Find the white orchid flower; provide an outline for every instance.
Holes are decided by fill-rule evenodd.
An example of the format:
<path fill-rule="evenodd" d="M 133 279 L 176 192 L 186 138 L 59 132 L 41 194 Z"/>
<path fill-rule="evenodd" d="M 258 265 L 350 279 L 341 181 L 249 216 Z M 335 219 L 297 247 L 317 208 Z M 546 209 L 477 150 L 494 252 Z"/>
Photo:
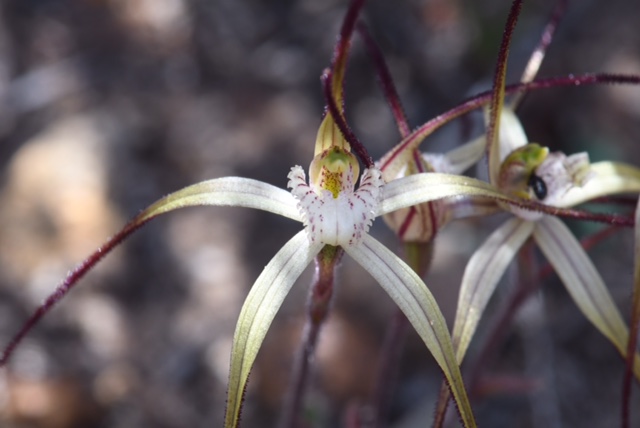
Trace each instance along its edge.
<path fill-rule="evenodd" d="M 560 277 L 574 301 L 585 316 L 615 347 L 624 356 L 629 335 L 628 329 L 603 280 L 580 244 L 565 224 L 557 218 L 547 213 L 521 209 L 512 205 L 501 204 L 503 208 L 513 213 L 514 217 L 498 228 L 472 256 L 464 272 L 453 331 L 453 338 L 458 363 L 462 361 L 482 314 L 498 282 L 517 252 L 528 239 L 532 238 Z M 504 195 L 523 200 L 539 202 L 548 207 L 570 207 L 598 197 L 621 193 L 640 193 L 640 170 L 631 166 L 610 162 L 589 163 L 588 155 L 583 153 L 567 156 L 561 153 L 553 153 L 537 144 L 530 144 L 516 114 L 504 105 L 506 63 L 511 32 L 515 24 L 521 2 L 515 0 L 500 51 L 488 127 L 487 137 L 490 183 Z M 635 374 L 640 380 L 640 357 L 636 355 L 633 368 Z"/>
<path fill-rule="evenodd" d="M 303 224 L 304 228 L 287 242 L 267 265 L 252 287 L 241 309 L 233 341 L 225 427 L 237 427 L 245 386 L 252 366 L 269 327 L 289 291 L 304 270 L 325 246 L 340 247 L 374 277 L 408 318 L 443 371 L 458 405 L 465 427 L 474 427 L 475 423 L 456 360 L 448 328 L 432 294 L 417 274 L 390 250 L 369 234 L 370 224 L 378 217 L 414 204 L 457 195 L 467 187 L 466 179 L 454 176 L 428 177 L 429 187 L 420 188 L 402 178 L 385 185 L 379 169 L 373 166 L 364 170 L 357 188 L 355 184 L 359 174 L 358 162 L 332 120 L 327 114 L 320 128 L 316 146 L 318 152 L 310 166 L 310 178 L 308 182 L 301 166 L 294 166 L 288 174 L 290 192 L 267 183 L 247 178 L 227 177 L 200 182 L 166 196 L 143 211 L 70 274 L 34 314 L 5 349 L 0 365 L 5 363 L 19 342 L 41 317 L 67 293 L 87 271 L 134 231 L 157 216 L 181 208 L 196 206 L 233 206 L 259 209 L 283 216 Z"/>
<path fill-rule="evenodd" d="M 403 198 L 406 193 L 416 191 L 415 187 L 402 187 L 402 179 L 386 185 L 378 168 L 371 162 L 360 177 L 358 160 L 351 152 L 352 148 L 336 125 L 334 117 L 343 118 L 343 111 L 326 113 L 317 135 L 315 155 L 310 167 L 308 182 L 302 167 L 294 166 L 288 174 L 290 192 L 266 183 L 247 178 L 227 177 L 200 182 L 164 197 L 143 211 L 74 270 L 63 281 L 36 311 L 5 349 L 0 360 L 0 366 L 4 364 L 27 333 L 100 260 L 133 232 L 157 216 L 181 208 L 197 206 L 230 206 L 260 209 L 300 222 L 304 227 L 284 245 L 266 266 L 253 285 L 241 309 L 233 340 L 225 421 L 225 428 L 238 427 L 244 391 L 249 374 L 269 327 L 288 293 L 308 265 L 322 252 L 326 254 L 339 247 L 373 276 L 404 313 L 426 345 L 443 372 L 455 398 L 463 424 L 468 428 L 476 426 L 456 360 L 449 330 L 434 297 L 419 276 L 396 255 L 369 234 L 371 223 L 378 217 L 414 204 L 457 194 L 456 180 L 445 179 L 444 188 L 431 194 L 425 191 L 421 201 L 411 196 Z M 330 73 L 332 77 L 325 84 L 334 104 L 342 105 L 342 90 L 350 33 L 363 2 L 355 0 L 347 13 Z M 358 177 L 361 184 L 356 188 Z"/>

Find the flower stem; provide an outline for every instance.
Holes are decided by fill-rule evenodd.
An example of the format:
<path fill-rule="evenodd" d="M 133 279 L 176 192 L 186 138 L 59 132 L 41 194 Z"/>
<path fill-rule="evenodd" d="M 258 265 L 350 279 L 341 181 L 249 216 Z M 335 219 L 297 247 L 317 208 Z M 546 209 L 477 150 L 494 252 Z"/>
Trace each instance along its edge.
<path fill-rule="evenodd" d="M 280 428 L 292 428 L 301 426 L 300 413 L 308 381 L 310 364 L 318 339 L 321 328 L 330 310 L 333 293 L 335 271 L 343 252 L 342 248 L 326 245 L 316 258 L 316 272 L 313 284 L 310 290 L 307 305 L 307 316 L 300 346 L 297 352 L 288 393 L 285 399 L 283 415 L 280 424 Z"/>

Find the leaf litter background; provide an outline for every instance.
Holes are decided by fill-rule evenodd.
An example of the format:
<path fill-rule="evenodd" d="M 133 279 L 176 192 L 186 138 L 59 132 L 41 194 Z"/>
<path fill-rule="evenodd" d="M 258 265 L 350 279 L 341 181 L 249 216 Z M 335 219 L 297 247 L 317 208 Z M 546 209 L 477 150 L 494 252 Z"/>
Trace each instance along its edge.
<path fill-rule="evenodd" d="M 66 272 L 145 206 L 163 195 L 200 180 L 228 175 L 254 177 L 284 187 L 288 170 L 295 164 L 309 165 L 323 104 L 318 76 L 327 65 L 346 5 L 344 1 L 120 0 L 4 0 L 0 5 L 0 333 L 3 344 Z M 201 208 L 175 212 L 147 226 L 102 263 L 25 341 L 0 377 L 0 419 L 6 427 L 205 427 L 222 423 L 231 339 L 241 303 L 262 267 L 300 226 L 275 216 L 241 209 Z M 475 408 L 481 426 L 503 427 L 617 426 L 623 365 L 615 351 L 581 315 L 553 276 L 521 311 L 485 371 L 500 374 L 526 374 L 539 388 L 521 393 L 506 389 L 476 401 Z M 417 125 L 489 86 L 508 2 L 445 0 L 386 2 L 371 0 L 363 12 L 386 56 L 413 126 Z M 383 332 L 395 308 L 375 283 L 348 260 L 344 261 L 332 315 L 322 334 L 307 402 L 313 426 L 338 426 L 349 406 L 364 402 L 370 394 Z M 520 111 L 530 139 L 569 152 L 588 149 L 593 159 L 640 160 L 640 89 L 625 87 L 552 89 L 530 95 Z M 640 40 L 633 1 L 573 1 L 542 67 L 541 76 L 594 71 L 640 73 Z M 242 426 L 267 427 L 276 421 L 302 322 L 310 272 L 296 285 L 271 329 L 250 380 Z M 376 158 L 398 140 L 397 133 L 360 42 L 355 41 L 347 78 L 347 109 L 350 122 Z M 436 367 L 415 334 L 409 336 L 392 405 L 393 427 L 428 426 L 440 380 Z M 500 218 L 454 224 L 439 236 L 436 257 L 428 282 L 451 321 L 464 263 Z M 623 230 L 591 252 L 625 316 L 629 311 L 632 275 L 632 234 Z M 517 80 L 555 2 L 529 1 L 519 24 L 510 61 L 510 81 Z M 479 132 L 477 116 L 440 131 L 423 146 L 435 151 L 446 150 Z M 473 343 L 469 362 L 491 326 L 491 318 L 513 289 L 518 274 L 513 270 L 498 292 Z M 396 249 L 393 237 L 379 220 L 372 232 Z M 579 234 L 596 230 L 592 225 L 575 225 Z"/>

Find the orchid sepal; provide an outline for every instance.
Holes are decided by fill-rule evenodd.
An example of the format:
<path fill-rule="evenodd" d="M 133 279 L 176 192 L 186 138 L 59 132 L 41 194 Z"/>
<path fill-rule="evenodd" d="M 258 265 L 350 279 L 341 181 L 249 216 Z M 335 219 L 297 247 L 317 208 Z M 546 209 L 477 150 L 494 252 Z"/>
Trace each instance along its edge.
<path fill-rule="evenodd" d="M 458 363 L 461 363 L 488 302 L 508 266 L 519 250 L 533 232 L 535 224 L 515 217 L 507 221 L 492 233 L 473 255 L 467 264 L 462 279 L 452 337 Z"/>
<path fill-rule="evenodd" d="M 232 206 L 258 209 L 280 215 L 302 223 L 302 217 L 296 206 L 297 201 L 291 194 L 285 190 L 263 182 L 251 179 L 238 177 L 225 177 L 205 181 L 194 184 L 172 193 L 159 200 L 140 213 L 133 221 L 142 223 L 162 214 L 176 209 L 195 206 Z"/>
<path fill-rule="evenodd" d="M 234 428 L 238 426 L 245 387 L 253 364 L 266 334 L 275 316 L 292 286 L 306 268 L 325 245 L 319 242 L 311 243 L 304 230 L 299 232 L 285 244 L 267 265 L 253 285 L 241 309 L 234 336 L 231 357 L 227 404 L 225 415 L 225 428 Z"/>
<path fill-rule="evenodd" d="M 557 205 L 561 207 L 568 207 L 578 205 L 600 197 L 613 196 L 611 195 L 626 193 L 640 193 L 640 169 L 631 165 L 618 162 L 612 162 L 607 161 L 592 163 L 589 170 L 591 174 L 591 178 L 581 187 L 575 187 L 569 190 L 559 201 Z"/>
<path fill-rule="evenodd" d="M 600 275 L 580 244 L 565 224 L 555 217 L 545 216 L 542 220 L 538 221 L 533 236 L 540 249 L 554 268 L 576 304 L 587 319 L 611 342 L 624 358 L 626 354 L 627 343 L 629 335 L 627 327 Z M 640 380 L 640 357 L 636 354 L 633 371 L 636 377 Z"/>
<path fill-rule="evenodd" d="M 383 245 L 368 234 L 363 240 L 362 245 L 345 248 L 345 252 L 369 272 L 389 295 L 403 312 L 436 360 L 447 380 L 457 403 L 461 418 L 465 427 L 475 427 L 476 423 L 466 394 L 459 367 L 456 361 L 450 334 L 443 316 L 435 299 L 424 283 L 410 267 Z"/>

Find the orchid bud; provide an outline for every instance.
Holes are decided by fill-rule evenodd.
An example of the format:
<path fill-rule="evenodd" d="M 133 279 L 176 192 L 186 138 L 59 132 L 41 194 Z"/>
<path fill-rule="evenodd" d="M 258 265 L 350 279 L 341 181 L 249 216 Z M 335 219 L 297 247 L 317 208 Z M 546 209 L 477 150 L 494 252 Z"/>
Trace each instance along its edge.
<path fill-rule="evenodd" d="M 394 231 L 401 241 L 408 243 L 426 243 L 431 241 L 435 236 L 438 230 L 446 224 L 451 218 L 450 212 L 447 208 L 446 202 L 442 200 L 438 200 L 420 204 L 407 208 L 398 210 L 385 215 L 383 218 L 386 224 Z M 414 174 L 425 172 L 434 172 L 434 168 L 420 155 L 416 154 L 408 164 L 402 170 L 397 178 Z"/>
<path fill-rule="evenodd" d="M 352 149 L 349 144 L 340 131 L 331 114 L 326 114 L 320 125 L 316 138 L 316 142 L 314 152 L 314 157 L 329 149 L 334 148 L 339 148 L 348 152 Z"/>
<path fill-rule="evenodd" d="M 343 191 L 352 192 L 355 185 L 355 180 L 359 174 L 359 166 L 357 158 L 351 152 L 339 147 L 332 147 L 315 156 L 310 165 L 309 170 L 309 180 L 310 184 L 316 193 L 320 195 L 324 189 L 330 191 L 334 198 L 338 197 L 339 193 Z"/>

